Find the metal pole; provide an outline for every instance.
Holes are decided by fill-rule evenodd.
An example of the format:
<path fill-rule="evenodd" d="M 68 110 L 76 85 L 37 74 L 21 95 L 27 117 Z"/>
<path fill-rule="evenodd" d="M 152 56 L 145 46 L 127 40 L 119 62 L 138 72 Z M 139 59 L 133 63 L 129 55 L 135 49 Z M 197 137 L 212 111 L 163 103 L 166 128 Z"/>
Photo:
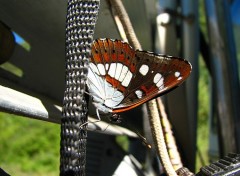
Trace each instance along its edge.
<path fill-rule="evenodd" d="M 221 156 L 225 155 L 230 152 L 240 152 L 240 107 L 240 92 L 238 72 L 236 54 L 235 44 L 233 36 L 233 32 L 230 14 L 228 0 L 205 0 L 206 13 L 208 22 L 208 29 L 211 52 L 211 63 L 212 75 L 213 87 L 212 85 L 213 93 L 213 102 L 216 108 L 213 113 L 217 116 L 219 125 L 220 137 L 220 150 Z"/>
<path fill-rule="evenodd" d="M 197 129 L 198 104 L 198 77 L 199 73 L 198 69 L 199 67 L 198 63 L 199 53 L 199 32 L 198 9 L 198 1 L 188 0 L 181 0 L 182 14 L 184 18 L 182 22 L 182 50 L 183 54 L 182 57 L 190 61 L 193 67 L 191 75 L 186 83 L 186 91 L 188 116 L 188 120 L 187 122 L 190 134 L 188 134 L 190 139 L 188 148 L 191 153 L 189 153 L 190 168 L 193 172 L 195 169 L 196 151 L 196 147 L 197 139 L 196 141 Z"/>

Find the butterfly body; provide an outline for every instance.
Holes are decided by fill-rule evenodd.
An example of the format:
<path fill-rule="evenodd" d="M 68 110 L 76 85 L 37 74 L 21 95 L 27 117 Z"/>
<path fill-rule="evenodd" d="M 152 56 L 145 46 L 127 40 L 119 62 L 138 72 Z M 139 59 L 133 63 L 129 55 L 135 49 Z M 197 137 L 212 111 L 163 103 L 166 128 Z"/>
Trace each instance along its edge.
<path fill-rule="evenodd" d="M 150 52 L 135 50 L 132 49 L 130 45 L 119 40 L 103 39 L 98 39 L 93 42 L 92 49 L 92 56 L 90 60 L 88 74 L 88 79 L 87 83 L 89 91 L 93 99 L 93 103 L 99 111 L 105 114 L 116 114 L 120 112 L 126 111 L 144 103 L 167 92 L 180 84 L 190 75 L 191 69 L 191 64 L 185 60 L 179 58 L 163 55 L 158 55 Z"/>

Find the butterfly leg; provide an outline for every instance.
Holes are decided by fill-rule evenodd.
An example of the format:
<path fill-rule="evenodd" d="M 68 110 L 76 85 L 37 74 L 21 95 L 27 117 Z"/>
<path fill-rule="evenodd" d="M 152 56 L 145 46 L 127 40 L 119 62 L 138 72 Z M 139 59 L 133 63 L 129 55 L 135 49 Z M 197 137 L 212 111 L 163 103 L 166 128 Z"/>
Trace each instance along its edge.
<path fill-rule="evenodd" d="M 91 123 L 93 124 L 101 121 L 101 120 L 98 109 L 96 109 L 96 112 L 98 120 L 92 122 L 88 121 L 80 125 L 80 128 L 84 127 L 83 126 L 88 124 Z"/>
<path fill-rule="evenodd" d="M 85 90 L 85 94 L 87 94 L 87 95 L 92 97 L 92 95 L 88 92 Z"/>
<path fill-rule="evenodd" d="M 96 113 L 97 115 L 98 121 L 101 121 L 101 117 L 100 116 L 99 111 L 100 110 L 96 109 Z"/>

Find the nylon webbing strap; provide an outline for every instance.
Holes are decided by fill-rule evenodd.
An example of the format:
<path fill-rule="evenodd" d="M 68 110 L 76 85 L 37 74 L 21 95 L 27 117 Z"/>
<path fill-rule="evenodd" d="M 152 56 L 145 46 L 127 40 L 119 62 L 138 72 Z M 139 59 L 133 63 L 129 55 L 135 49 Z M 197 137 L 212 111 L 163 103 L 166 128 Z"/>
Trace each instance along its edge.
<path fill-rule="evenodd" d="M 87 121 L 87 104 L 84 95 L 89 60 L 95 25 L 97 18 L 100 3 L 99 0 L 68 0 L 68 4 L 66 24 L 66 87 L 64 95 L 61 128 L 60 170 L 60 176 L 76 176 L 85 175 L 86 153 L 86 141 L 87 133 L 86 126 L 80 127 L 80 126 Z"/>

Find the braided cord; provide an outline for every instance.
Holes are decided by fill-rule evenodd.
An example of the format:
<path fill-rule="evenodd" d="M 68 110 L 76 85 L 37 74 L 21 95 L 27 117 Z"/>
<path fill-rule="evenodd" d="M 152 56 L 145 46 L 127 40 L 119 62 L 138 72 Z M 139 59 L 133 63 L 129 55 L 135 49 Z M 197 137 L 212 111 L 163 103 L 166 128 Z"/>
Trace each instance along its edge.
<path fill-rule="evenodd" d="M 167 149 L 169 156 L 170 159 L 173 166 L 174 170 L 178 170 L 178 169 L 183 167 L 183 165 L 181 159 L 176 143 L 176 141 L 173 134 L 172 128 L 167 116 L 163 102 L 162 102 L 160 97 L 159 97 L 156 99 L 159 111 L 160 117 L 160 119 L 162 126 L 163 131 L 166 144 Z"/>
<path fill-rule="evenodd" d="M 85 88 L 87 76 L 89 59 L 91 52 L 91 46 L 93 39 L 94 30 L 100 4 L 98 0 L 68 0 L 68 4 L 66 24 L 66 86 L 64 95 L 61 125 L 60 171 L 60 176 L 76 176 L 85 175 L 86 155 L 86 143 L 87 133 L 86 126 L 80 126 L 87 121 L 87 103 L 84 97 Z"/>
<path fill-rule="evenodd" d="M 165 141 L 162 127 L 160 119 L 160 115 L 158 109 L 156 101 L 152 101 L 154 100 L 150 101 L 149 100 L 147 108 L 149 109 L 149 119 L 152 132 L 153 136 L 154 136 L 153 139 L 155 143 L 156 150 L 163 164 L 164 168 L 166 171 L 167 175 L 171 176 L 175 176 L 177 175 L 174 169 L 170 159 L 168 153 Z"/>
<path fill-rule="evenodd" d="M 142 50 L 141 45 L 136 35 L 129 17 L 121 0 L 109 0 L 110 4 L 114 7 L 114 11 L 115 10 L 117 15 L 118 15 L 120 20 L 122 24 L 128 40 L 128 43 L 135 49 L 137 49 Z"/>

